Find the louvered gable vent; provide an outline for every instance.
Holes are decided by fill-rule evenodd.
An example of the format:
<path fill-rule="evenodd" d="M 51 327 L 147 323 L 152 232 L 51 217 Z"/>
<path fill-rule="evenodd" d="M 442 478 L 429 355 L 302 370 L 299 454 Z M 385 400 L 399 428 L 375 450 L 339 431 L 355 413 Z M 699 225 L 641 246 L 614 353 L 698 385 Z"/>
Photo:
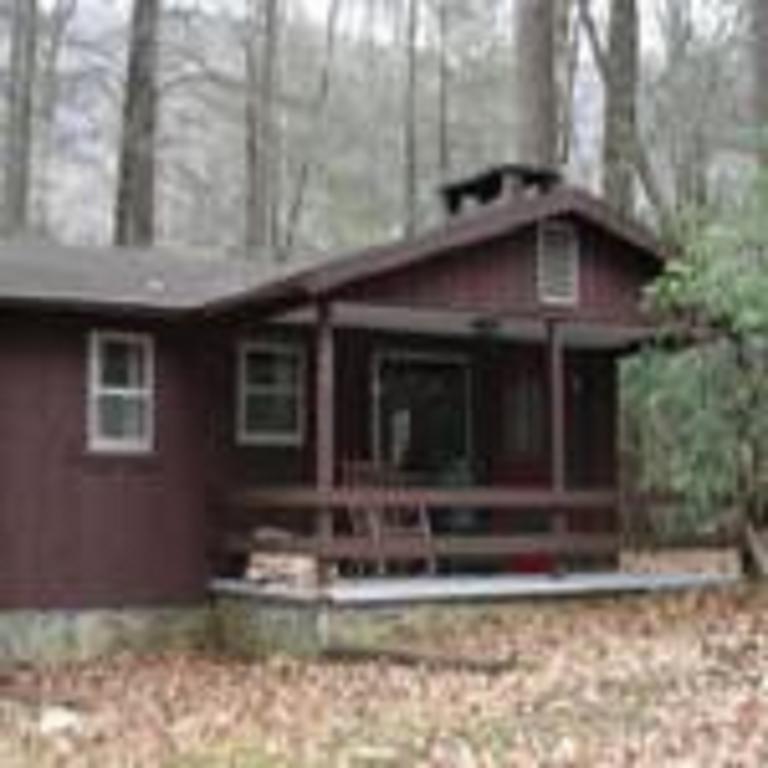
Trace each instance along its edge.
<path fill-rule="evenodd" d="M 542 303 L 561 305 L 576 305 L 579 300 L 579 243 L 576 229 L 567 222 L 555 220 L 542 222 L 539 226 L 538 239 L 538 255 L 537 262 L 539 299 Z"/>

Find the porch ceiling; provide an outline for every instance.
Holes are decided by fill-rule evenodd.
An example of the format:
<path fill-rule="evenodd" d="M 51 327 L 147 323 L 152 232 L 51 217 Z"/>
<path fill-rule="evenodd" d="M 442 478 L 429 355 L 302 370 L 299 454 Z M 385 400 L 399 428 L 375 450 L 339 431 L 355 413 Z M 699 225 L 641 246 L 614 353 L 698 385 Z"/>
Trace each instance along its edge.
<path fill-rule="evenodd" d="M 334 325 L 341 328 L 432 335 L 443 337 L 478 338 L 491 336 L 503 340 L 545 343 L 547 336 L 547 321 L 540 318 L 495 318 L 491 321 L 485 316 L 461 310 L 423 309 L 352 303 L 336 303 L 334 307 Z M 562 329 L 562 340 L 565 346 L 573 348 L 604 349 L 620 349 L 654 337 L 655 329 L 651 326 L 631 326 L 588 321 L 563 319 L 559 321 Z M 316 321 L 316 313 L 310 308 L 302 308 L 276 317 L 274 323 L 294 325 L 313 325 Z"/>

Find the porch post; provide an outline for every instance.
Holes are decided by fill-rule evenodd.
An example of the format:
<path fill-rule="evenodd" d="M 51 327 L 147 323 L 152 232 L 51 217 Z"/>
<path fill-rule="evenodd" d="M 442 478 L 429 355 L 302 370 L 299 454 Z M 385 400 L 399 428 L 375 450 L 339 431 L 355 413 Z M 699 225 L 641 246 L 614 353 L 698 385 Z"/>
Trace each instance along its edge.
<path fill-rule="evenodd" d="M 324 302 L 317 307 L 316 349 L 315 415 L 316 423 L 316 482 L 319 489 L 330 489 L 334 483 L 335 428 L 334 420 L 335 355 L 332 316 L 332 307 Z"/>
<path fill-rule="evenodd" d="M 560 324 L 556 321 L 550 319 L 547 323 L 547 346 L 549 367 L 550 413 L 551 474 L 551 486 L 552 490 L 559 493 L 564 491 L 566 483 L 565 428 L 565 382 L 564 359 Z"/>
<path fill-rule="evenodd" d="M 335 353 L 332 306 L 324 301 L 317 306 L 315 374 L 315 459 L 316 485 L 319 491 L 327 491 L 333 488 L 335 478 Z M 317 534 L 324 550 L 331 540 L 333 535 L 333 509 L 322 506 L 318 509 Z M 329 573 L 321 555 L 318 566 L 318 578 L 321 584 L 328 580 Z"/>
<path fill-rule="evenodd" d="M 549 376 L 550 404 L 551 481 L 551 490 L 556 493 L 564 493 L 566 484 L 565 429 L 565 400 L 564 359 L 560 324 L 553 320 L 547 320 L 547 341 Z M 560 508 L 552 509 L 551 531 L 556 540 L 566 536 L 568 531 L 567 510 Z M 560 558 L 555 567 L 557 572 L 564 571 L 564 562 Z"/>

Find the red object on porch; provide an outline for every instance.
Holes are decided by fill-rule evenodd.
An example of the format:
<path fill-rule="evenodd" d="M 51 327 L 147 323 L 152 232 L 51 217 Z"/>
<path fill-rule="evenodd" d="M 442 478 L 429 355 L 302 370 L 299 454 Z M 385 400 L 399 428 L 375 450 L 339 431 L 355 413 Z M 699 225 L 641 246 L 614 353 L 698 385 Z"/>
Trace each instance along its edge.
<path fill-rule="evenodd" d="M 508 566 L 505 570 L 512 573 L 525 574 L 548 574 L 553 572 L 556 568 L 556 561 L 554 555 L 547 553 L 528 553 L 514 556 L 509 562 Z"/>

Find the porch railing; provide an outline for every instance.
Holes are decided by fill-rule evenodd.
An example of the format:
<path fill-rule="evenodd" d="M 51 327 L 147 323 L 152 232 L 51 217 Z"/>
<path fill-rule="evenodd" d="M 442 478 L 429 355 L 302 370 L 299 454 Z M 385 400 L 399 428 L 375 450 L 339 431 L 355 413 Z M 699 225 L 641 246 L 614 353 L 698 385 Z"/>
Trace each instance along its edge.
<path fill-rule="evenodd" d="M 619 494 L 612 490 L 582 491 L 556 491 L 488 488 L 337 487 L 327 489 L 307 487 L 244 489 L 229 500 L 239 523 L 226 532 L 226 549 L 232 553 L 269 552 L 306 554 L 316 558 L 322 564 L 350 561 L 377 563 L 383 560 L 419 560 L 423 558 L 502 558 L 545 553 L 549 556 L 612 557 L 619 552 L 618 515 Z M 355 524 L 356 519 L 385 514 L 392 509 L 419 509 L 427 511 L 436 529 L 430 537 L 417 533 L 375 537 L 359 534 L 364 526 Z M 502 530 L 465 532 L 445 529 L 439 522 L 457 510 L 482 510 L 491 514 Z M 253 534 L 264 511 L 270 511 L 272 520 L 288 512 L 305 533 L 260 539 Z M 523 512 L 543 517 L 534 534 L 503 531 L 507 517 L 511 522 Z M 587 524 L 589 516 L 614 514 L 615 525 L 613 530 Z M 352 522 L 341 531 L 336 522 L 340 519 Z"/>

